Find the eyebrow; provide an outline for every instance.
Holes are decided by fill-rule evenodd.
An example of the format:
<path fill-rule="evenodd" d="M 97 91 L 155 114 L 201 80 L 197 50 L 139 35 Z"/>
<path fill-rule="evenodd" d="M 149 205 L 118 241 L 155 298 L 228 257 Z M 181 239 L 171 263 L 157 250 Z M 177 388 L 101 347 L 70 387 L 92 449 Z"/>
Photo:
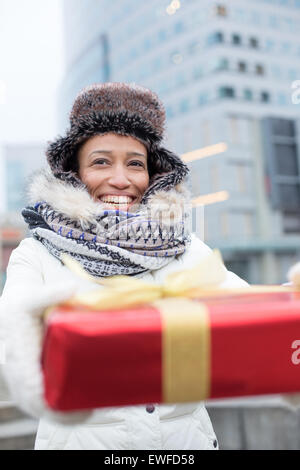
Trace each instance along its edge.
<path fill-rule="evenodd" d="M 113 154 L 113 151 L 107 150 L 95 150 L 88 156 L 93 156 L 91 155 L 99 153 L 102 154 Z M 135 151 L 125 153 L 129 156 L 129 155 L 136 156 L 140 156 L 146 158 L 146 155 Z"/>

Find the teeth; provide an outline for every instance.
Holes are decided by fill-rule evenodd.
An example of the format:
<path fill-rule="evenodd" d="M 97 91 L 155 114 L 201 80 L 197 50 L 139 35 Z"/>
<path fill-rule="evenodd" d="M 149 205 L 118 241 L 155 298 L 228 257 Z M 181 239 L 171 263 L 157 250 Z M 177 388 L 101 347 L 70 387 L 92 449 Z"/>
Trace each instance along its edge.
<path fill-rule="evenodd" d="M 127 204 L 123 204 L 125 203 L 121 204 L 117 203 L 105 202 L 106 205 L 117 206 L 123 207 L 127 207 L 129 205 Z"/>
<path fill-rule="evenodd" d="M 127 204 L 131 202 L 132 202 L 133 198 L 126 196 L 104 196 L 100 198 L 102 202 L 108 203 L 123 204 Z"/>

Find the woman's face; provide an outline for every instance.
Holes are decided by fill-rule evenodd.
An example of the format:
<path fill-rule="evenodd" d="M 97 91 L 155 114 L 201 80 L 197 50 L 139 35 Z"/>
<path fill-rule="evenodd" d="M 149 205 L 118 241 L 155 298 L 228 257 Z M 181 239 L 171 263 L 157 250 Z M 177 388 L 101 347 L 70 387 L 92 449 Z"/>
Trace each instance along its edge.
<path fill-rule="evenodd" d="M 149 185 L 149 177 L 147 163 L 147 149 L 142 143 L 132 137 L 109 133 L 104 135 L 94 136 L 84 143 L 78 152 L 79 176 L 81 180 L 87 187 L 90 194 L 94 200 L 103 202 L 107 208 L 126 210 L 139 203 L 145 191 Z"/>

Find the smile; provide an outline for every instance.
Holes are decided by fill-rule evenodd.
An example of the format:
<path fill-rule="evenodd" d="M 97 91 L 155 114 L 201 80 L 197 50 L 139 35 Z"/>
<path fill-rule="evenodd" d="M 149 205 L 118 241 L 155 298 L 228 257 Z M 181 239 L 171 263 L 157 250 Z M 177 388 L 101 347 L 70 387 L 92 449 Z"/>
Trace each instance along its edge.
<path fill-rule="evenodd" d="M 137 198 L 129 196 L 125 196 L 119 195 L 121 196 L 111 195 L 100 196 L 99 199 L 100 201 L 108 206 L 112 207 L 116 207 L 122 209 L 127 209 L 136 199 Z"/>

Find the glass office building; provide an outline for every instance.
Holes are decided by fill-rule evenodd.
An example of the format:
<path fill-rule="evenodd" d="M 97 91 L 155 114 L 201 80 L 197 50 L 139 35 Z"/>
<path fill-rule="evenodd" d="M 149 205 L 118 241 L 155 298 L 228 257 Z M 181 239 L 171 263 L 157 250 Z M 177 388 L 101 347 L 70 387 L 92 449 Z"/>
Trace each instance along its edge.
<path fill-rule="evenodd" d="M 237 0 L 214 2 L 210 0 L 175 0 L 143 2 L 136 0 L 64 0 L 66 70 L 60 98 L 60 117 L 62 130 L 66 124 L 70 107 L 78 91 L 84 86 L 94 82 L 117 81 L 131 82 L 148 87 L 157 92 L 165 105 L 167 114 L 167 130 L 166 145 L 178 153 L 186 156 L 192 171 L 190 181 L 193 197 L 205 204 L 205 242 L 211 246 L 220 248 L 228 267 L 253 283 L 284 282 L 287 268 L 300 257 L 299 195 L 300 191 L 299 161 L 300 155 L 299 103 L 294 99 L 300 72 L 300 2 L 296 0 L 256 1 Z M 198 149 L 209 149 L 190 161 L 190 153 Z M 286 128 L 294 130 L 286 135 Z"/>

